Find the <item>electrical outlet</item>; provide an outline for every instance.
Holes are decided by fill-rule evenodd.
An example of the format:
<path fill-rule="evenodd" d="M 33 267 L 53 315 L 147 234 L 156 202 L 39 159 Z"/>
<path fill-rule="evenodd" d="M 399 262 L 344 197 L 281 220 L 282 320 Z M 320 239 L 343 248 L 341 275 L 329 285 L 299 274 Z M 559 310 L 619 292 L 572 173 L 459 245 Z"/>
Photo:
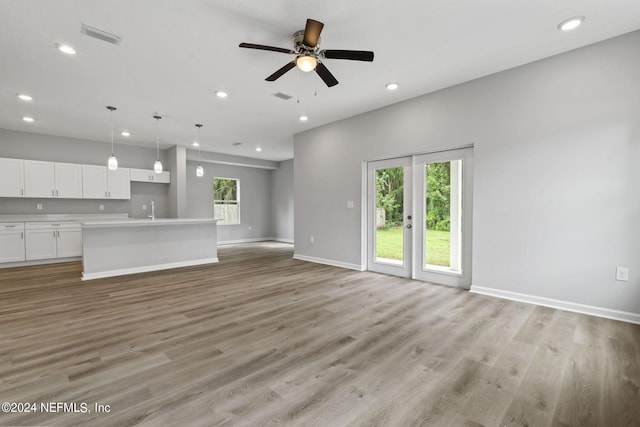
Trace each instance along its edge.
<path fill-rule="evenodd" d="M 104 210 L 104 204 L 99 204 L 99 210 L 102 211 Z"/>
<path fill-rule="evenodd" d="M 37 203 L 36 208 L 38 211 L 42 211 L 43 209 L 43 204 L 41 203 Z"/>
<path fill-rule="evenodd" d="M 629 269 L 625 267 L 617 267 L 616 270 L 616 280 L 619 281 L 623 281 L 627 282 L 629 279 Z"/>
<path fill-rule="evenodd" d="M 310 243 L 314 243 L 314 237 L 312 234 L 309 238 Z"/>
<path fill-rule="evenodd" d="M 145 211 L 147 210 L 147 206 L 146 204 L 142 204 L 142 210 Z"/>
<path fill-rule="evenodd" d="M 252 230 L 252 226 L 248 226 L 248 230 L 251 231 Z"/>
<path fill-rule="evenodd" d="M 349 209 L 353 209 L 354 207 L 354 201 L 349 200 L 348 202 L 347 200 L 347 208 Z"/>

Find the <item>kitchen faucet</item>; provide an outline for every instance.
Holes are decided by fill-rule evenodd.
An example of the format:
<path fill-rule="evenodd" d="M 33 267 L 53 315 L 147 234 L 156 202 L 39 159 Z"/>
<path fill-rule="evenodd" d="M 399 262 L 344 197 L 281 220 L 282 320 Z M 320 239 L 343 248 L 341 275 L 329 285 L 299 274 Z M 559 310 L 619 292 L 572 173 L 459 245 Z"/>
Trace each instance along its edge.
<path fill-rule="evenodd" d="M 148 218 L 151 218 L 152 221 L 155 220 L 155 208 L 154 201 L 151 201 L 151 215 L 148 215 Z"/>

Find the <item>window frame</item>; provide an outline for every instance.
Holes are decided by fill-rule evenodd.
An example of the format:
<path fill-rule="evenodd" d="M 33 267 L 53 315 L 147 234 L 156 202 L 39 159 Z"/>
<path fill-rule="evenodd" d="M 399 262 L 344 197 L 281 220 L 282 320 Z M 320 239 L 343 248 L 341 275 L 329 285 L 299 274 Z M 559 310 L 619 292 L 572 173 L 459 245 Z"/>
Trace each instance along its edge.
<path fill-rule="evenodd" d="M 236 182 L 236 195 L 235 206 L 237 206 L 237 222 L 230 223 L 226 222 L 220 222 L 220 218 L 217 224 L 220 225 L 241 225 L 241 202 L 240 200 L 241 196 L 241 192 L 240 179 L 231 177 L 214 176 L 212 184 L 213 184 L 213 192 L 214 218 L 215 216 L 216 203 L 215 184 L 215 180 L 219 179 L 224 180 L 232 180 Z M 218 205 L 229 205 L 231 204 L 220 203 Z"/>

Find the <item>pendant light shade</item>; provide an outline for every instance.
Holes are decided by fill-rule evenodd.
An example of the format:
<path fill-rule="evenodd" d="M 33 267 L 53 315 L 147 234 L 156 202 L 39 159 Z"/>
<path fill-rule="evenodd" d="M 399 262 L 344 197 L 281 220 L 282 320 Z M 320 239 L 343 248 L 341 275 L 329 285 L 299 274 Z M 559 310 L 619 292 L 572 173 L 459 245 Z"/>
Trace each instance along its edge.
<path fill-rule="evenodd" d="M 201 124 L 196 124 L 197 130 L 198 153 L 198 165 L 196 168 L 196 177 L 203 177 L 204 175 L 204 170 L 200 163 L 201 158 L 200 143 L 200 130 L 203 125 Z"/>
<path fill-rule="evenodd" d="M 118 161 L 114 154 L 114 146 L 113 123 L 113 111 L 115 111 L 117 107 L 110 106 L 105 107 L 110 111 L 110 119 L 111 141 L 111 145 L 112 151 L 111 155 L 108 160 L 108 170 L 118 170 Z"/>
<path fill-rule="evenodd" d="M 155 173 L 159 174 L 163 172 L 163 167 L 161 162 L 159 158 L 159 121 L 162 117 L 158 115 L 154 115 L 153 118 L 156 119 L 156 137 L 157 153 L 157 157 L 153 168 Z"/>

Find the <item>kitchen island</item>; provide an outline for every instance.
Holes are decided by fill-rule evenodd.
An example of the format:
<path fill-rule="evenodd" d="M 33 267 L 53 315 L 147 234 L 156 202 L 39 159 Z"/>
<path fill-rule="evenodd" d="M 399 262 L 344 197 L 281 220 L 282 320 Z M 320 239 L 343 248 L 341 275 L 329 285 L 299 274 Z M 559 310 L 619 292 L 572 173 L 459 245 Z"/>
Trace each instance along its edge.
<path fill-rule="evenodd" d="M 125 220 L 89 221 L 81 223 L 83 236 L 83 280 L 87 280 L 188 266 L 214 263 L 218 262 L 217 253 L 217 219 L 128 219 Z"/>

